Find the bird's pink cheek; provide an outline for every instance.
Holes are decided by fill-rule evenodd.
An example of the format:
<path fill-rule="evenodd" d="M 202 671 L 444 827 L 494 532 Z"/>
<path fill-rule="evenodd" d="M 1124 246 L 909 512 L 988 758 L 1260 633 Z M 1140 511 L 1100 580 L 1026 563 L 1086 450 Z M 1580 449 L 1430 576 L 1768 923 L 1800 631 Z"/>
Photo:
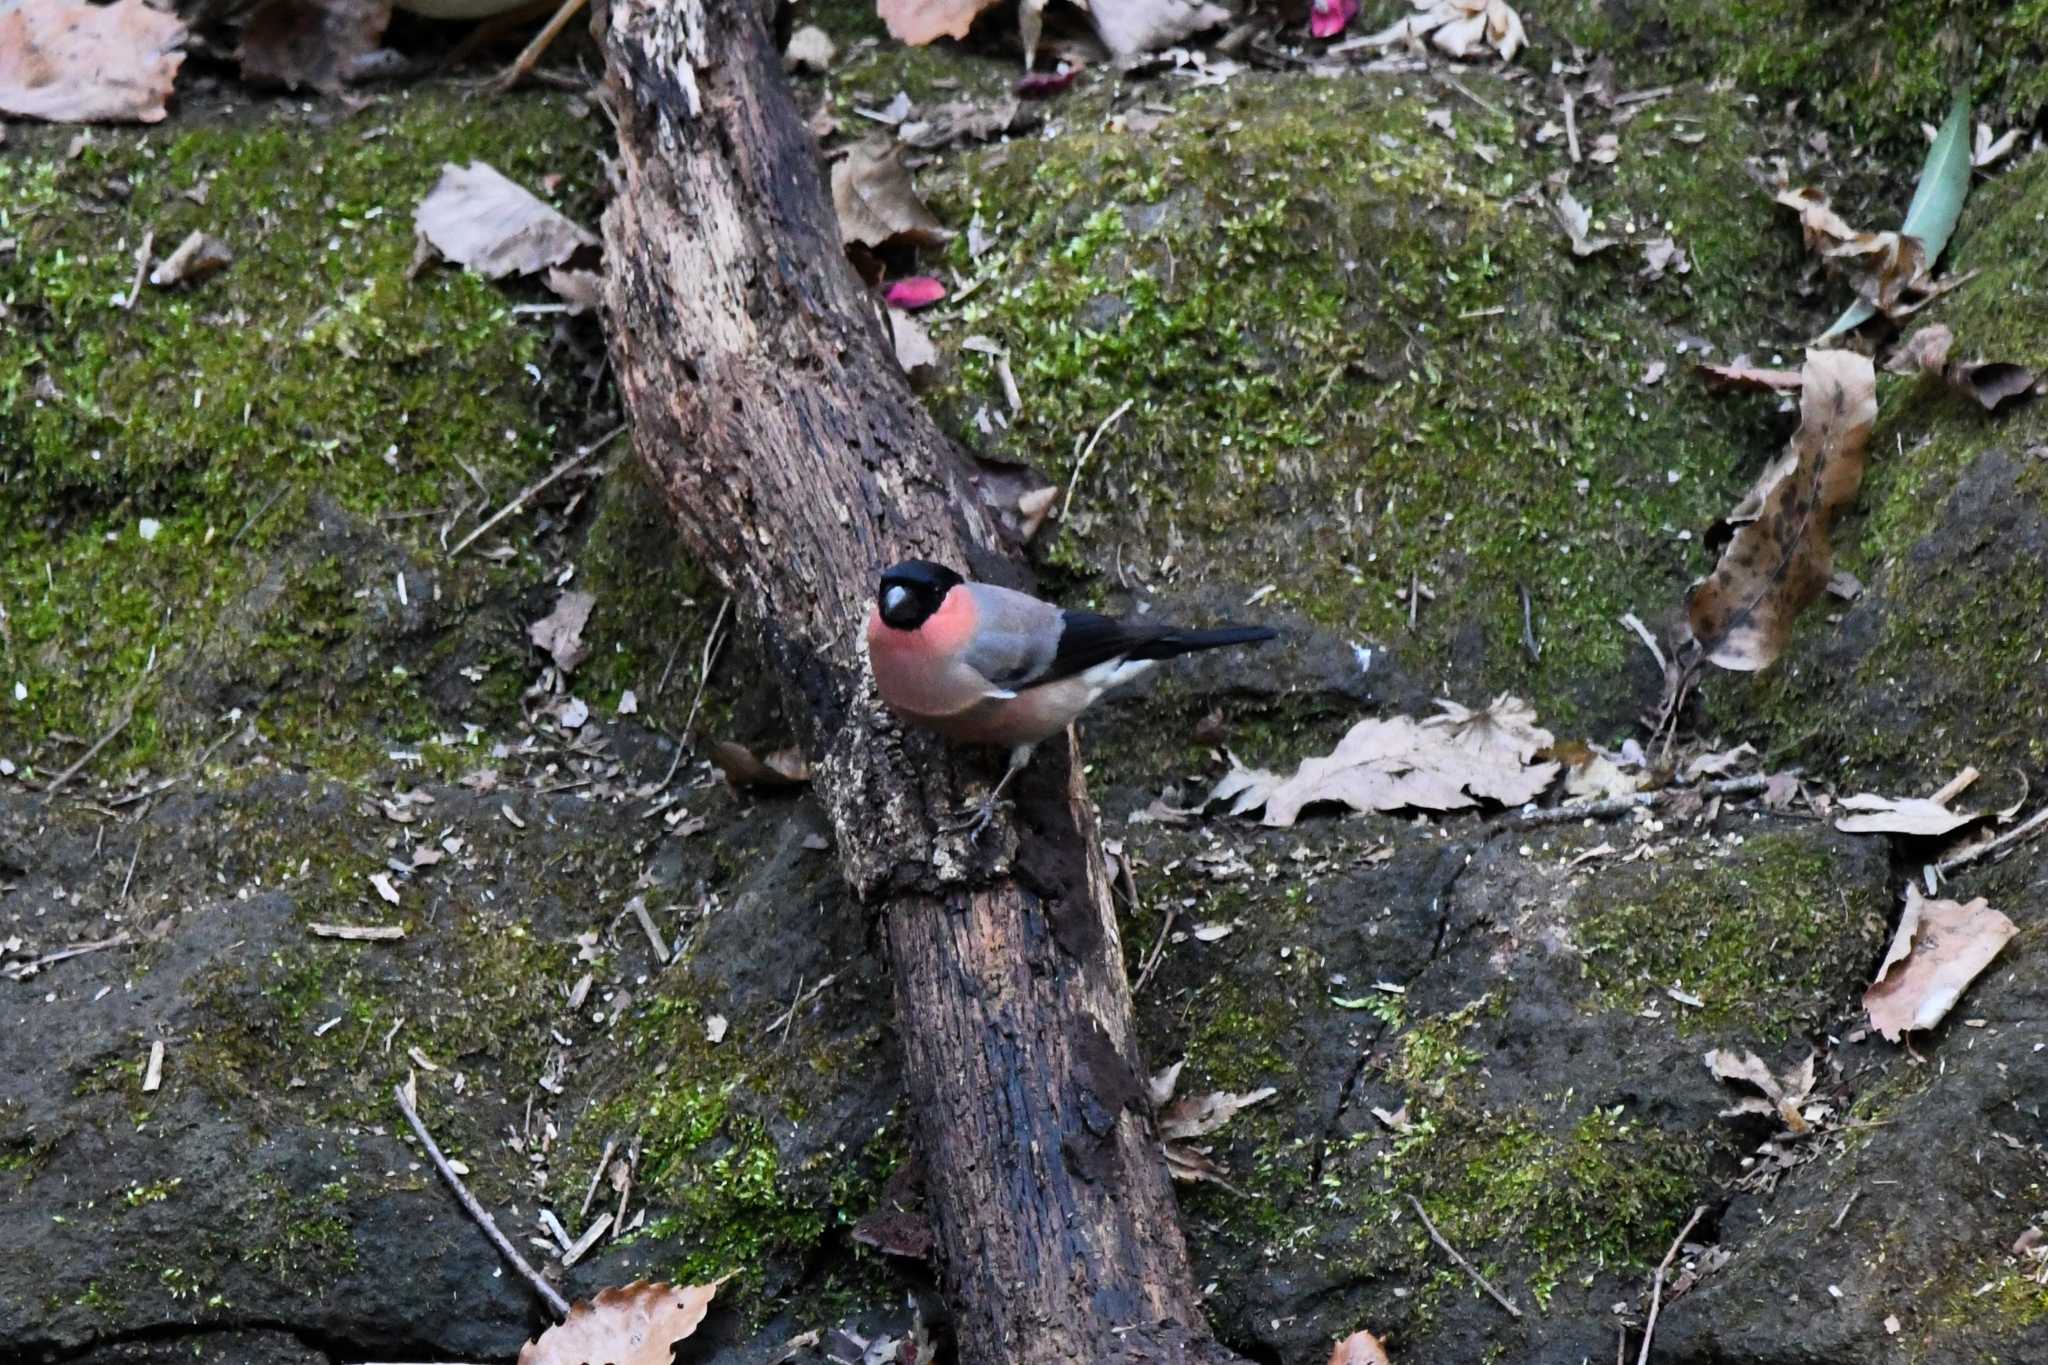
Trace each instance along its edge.
<path fill-rule="evenodd" d="M 965 649 L 972 639 L 976 624 L 976 614 L 972 598 L 965 592 L 956 589 L 949 593 L 939 608 L 915 631 L 922 647 L 940 655 L 951 656 Z"/>

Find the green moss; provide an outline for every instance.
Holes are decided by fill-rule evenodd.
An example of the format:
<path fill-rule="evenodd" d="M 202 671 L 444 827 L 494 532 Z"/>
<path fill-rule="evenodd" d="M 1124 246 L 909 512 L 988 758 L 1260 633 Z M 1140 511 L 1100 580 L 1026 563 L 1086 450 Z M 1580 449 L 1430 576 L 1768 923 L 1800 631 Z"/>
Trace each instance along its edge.
<path fill-rule="evenodd" d="M 561 173 L 560 204 L 585 220 L 594 214 L 597 129 L 548 93 L 480 103 L 451 88 L 426 86 L 391 96 L 362 128 L 342 137 L 283 103 L 102 136 L 77 160 L 65 160 L 63 130 L 22 130 L 0 166 L 0 234 L 20 244 L 0 257 L 0 447 L 14 453 L 0 473 L 0 582 L 8 695 L 0 703 L 0 750 L 47 773 L 112 724 L 132 697 L 135 717 L 99 762 L 105 773 L 165 763 L 210 739 L 213 720 L 166 709 L 164 679 L 203 664 L 216 684 L 323 693 L 272 738 L 409 737 L 425 730 L 423 702 L 347 639 L 363 614 L 389 615 L 397 563 L 361 565 L 336 533 L 368 522 L 415 558 L 413 592 L 458 600 L 502 570 L 476 560 L 419 572 L 443 556 L 438 530 L 467 505 L 457 533 L 487 504 L 473 477 L 499 502 L 559 457 L 566 418 L 583 407 L 574 369 L 547 356 L 548 331 L 511 313 L 522 290 L 436 266 L 407 281 L 412 209 L 446 161 L 485 159 L 524 183 Z M 131 311 L 108 304 L 127 291 L 136 248 L 151 229 L 159 257 L 194 227 L 222 232 L 237 254 L 227 271 L 190 289 L 143 290 Z M 296 565 L 284 592 L 261 576 L 282 558 Z"/>
<path fill-rule="evenodd" d="M 1843 885 L 1834 850 L 1793 834 L 1764 834 L 1749 839 L 1737 854 L 1716 861 L 1654 869 L 1634 883 L 1612 881 L 1581 902 L 1584 908 L 1574 928 L 1597 1008 L 1630 1010 L 1675 984 L 1705 1003 L 1676 1013 L 1675 1024 L 1684 1033 L 1738 1029 L 1765 1042 L 1781 1040 L 1830 1010 L 1834 990 L 1880 942 L 1888 908 L 1877 894 Z"/>
<path fill-rule="evenodd" d="M 1738 3 L 1687 0 L 1651 7 L 1606 0 L 1577 0 L 1534 21 L 1592 50 L 1644 56 L 1670 76 L 1724 77 L 1774 100 L 1796 98 L 1819 119 L 1863 141 L 1880 140 L 1896 147 L 1918 147 L 1918 123 L 1937 122 L 1956 84 L 1969 85 L 1987 122 L 2029 124 L 2048 101 L 2048 8 L 2039 0 L 2010 4 L 1979 0 L 1919 0 L 1865 7 L 1818 5 L 1796 0 L 1742 0 Z"/>
<path fill-rule="evenodd" d="M 243 1214 L 238 1242 L 240 1258 L 280 1284 L 300 1286 L 307 1295 L 320 1295 L 323 1286 L 359 1268 L 360 1260 L 351 1226 L 349 1206 L 352 1193 L 347 1179 L 333 1181 L 304 1196 L 294 1196 L 280 1180 L 266 1176 L 257 1180 Z"/>

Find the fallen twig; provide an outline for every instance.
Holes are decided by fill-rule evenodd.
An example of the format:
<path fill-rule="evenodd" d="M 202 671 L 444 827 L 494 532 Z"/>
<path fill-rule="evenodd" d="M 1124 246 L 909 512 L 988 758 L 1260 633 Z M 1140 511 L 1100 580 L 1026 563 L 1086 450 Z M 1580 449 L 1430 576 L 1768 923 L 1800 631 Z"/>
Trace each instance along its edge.
<path fill-rule="evenodd" d="M 479 1225 L 499 1252 L 529 1284 L 558 1318 L 567 1318 L 571 1305 L 531 1267 L 504 1235 L 456 1174 L 432 1138 L 407 1095 L 403 1085 L 393 1087 L 393 1094 L 403 1114 L 431 1160 L 464 1208 Z"/>
<path fill-rule="evenodd" d="M 96 740 L 82 756 L 50 782 L 43 792 L 45 800 L 52 797 L 95 758 L 109 743 L 124 731 L 132 719 L 137 692 L 132 692 L 124 702 L 119 720 Z"/>
<path fill-rule="evenodd" d="M 779 1029 L 785 1029 L 793 1020 L 794 1013 L 819 994 L 836 982 L 840 973 L 834 972 L 824 977 L 808 989 L 799 993 L 788 1009 L 769 1022 L 764 1029 L 764 1033 L 773 1033 Z"/>
<path fill-rule="evenodd" d="M 622 424 L 589 445 L 578 449 L 574 455 L 558 464 L 544 476 L 526 487 L 456 544 L 447 554 L 450 559 L 458 557 L 466 548 L 507 518 L 515 514 L 531 499 L 560 479 L 572 473 L 627 429 Z"/>
<path fill-rule="evenodd" d="M 1408 1199 L 1434 1243 L 1448 1255 L 1469 1277 L 1513 1317 L 1518 1319 L 1523 1316 L 1521 1310 L 1507 1298 L 1443 1237 L 1428 1216 L 1419 1200 L 1410 1194 Z"/>
<path fill-rule="evenodd" d="M 80 944 L 51 952 L 25 962 L 12 963 L 0 968 L 0 976 L 18 980 L 26 979 L 48 966 L 75 957 L 129 944 L 134 941 L 128 934 L 122 933 L 107 939 Z"/>
<path fill-rule="evenodd" d="M 1158 936 L 1142 964 L 1140 973 L 1132 989 L 1133 998 L 1143 991 L 1156 972 L 1162 960 L 1169 936 L 1177 920 L 1178 904 L 1169 902 Z M 1138 901 L 1134 878 L 1125 859 L 1119 858 L 1120 869 L 1129 896 L 1132 913 L 1136 912 Z"/>
<path fill-rule="evenodd" d="M 2048 805 L 2020 825 L 1995 838 L 1973 846 L 1936 864 L 1936 871 L 1944 877 L 1956 869 L 1977 861 L 2002 848 L 2008 847 L 2029 838 L 2048 823 Z"/>
<path fill-rule="evenodd" d="M 1532 662 L 1540 662 L 1541 648 L 1534 634 L 1531 596 L 1526 586 L 1518 583 L 1518 589 L 1522 612 L 1522 642 Z"/>
<path fill-rule="evenodd" d="M 1707 1206 L 1701 1205 L 1696 1208 L 1678 1234 L 1655 1272 L 1651 1304 L 1638 1357 L 1638 1365 L 1647 1365 L 1657 1320 L 1661 1306 L 1661 1292 L 1667 1272 L 1679 1252 L 1686 1237 L 1707 1211 Z"/>
<path fill-rule="evenodd" d="M 139 292 L 148 269 L 148 264 L 154 241 L 154 228 L 146 231 L 135 257 L 135 267 L 129 291 L 124 299 L 118 301 L 117 306 L 124 311 L 131 311 L 139 296 Z"/>
<path fill-rule="evenodd" d="M 1066 525 L 1069 510 L 1082 473 L 1088 460 L 1099 441 L 1109 428 L 1130 410 L 1134 401 L 1127 399 L 1114 410 L 1096 429 L 1080 452 L 1062 504 L 1059 519 L 1062 526 Z"/>
<path fill-rule="evenodd" d="M 1634 613 L 1626 613 L 1620 619 L 1622 624 L 1636 634 L 1651 654 L 1657 666 L 1660 676 L 1669 672 L 1669 666 L 1665 656 L 1652 633 Z"/>
<path fill-rule="evenodd" d="M 1515 817 L 1514 828 L 1525 829 L 1570 822 L 1581 819 L 1602 819 L 1611 818 L 1656 805 L 1684 793 L 1695 793 L 1707 796 L 1748 795 L 1763 792 L 1768 786 L 1770 775 L 1754 774 L 1714 781 L 1695 787 L 1668 787 L 1616 797 L 1564 804 Z"/>

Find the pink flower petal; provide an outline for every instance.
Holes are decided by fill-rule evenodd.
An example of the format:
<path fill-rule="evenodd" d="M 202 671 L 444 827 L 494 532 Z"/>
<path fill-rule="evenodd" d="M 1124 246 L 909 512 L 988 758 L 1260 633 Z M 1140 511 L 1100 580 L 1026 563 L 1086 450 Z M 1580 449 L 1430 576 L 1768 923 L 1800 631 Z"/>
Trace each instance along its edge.
<path fill-rule="evenodd" d="M 892 282 L 885 291 L 885 301 L 889 307 L 912 312 L 933 304 L 946 296 L 947 290 L 938 279 L 928 276 L 912 276 Z"/>
<path fill-rule="evenodd" d="M 1359 10 L 1358 0 L 1311 0 L 1310 31 L 1312 36 L 1320 39 L 1331 38 L 1342 32 Z"/>
<path fill-rule="evenodd" d="M 1065 89 L 1078 77 L 1080 67 L 1070 66 L 1052 73 L 1030 72 L 1018 80 L 1014 87 L 1014 94 L 1024 98 L 1045 98 Z"/>

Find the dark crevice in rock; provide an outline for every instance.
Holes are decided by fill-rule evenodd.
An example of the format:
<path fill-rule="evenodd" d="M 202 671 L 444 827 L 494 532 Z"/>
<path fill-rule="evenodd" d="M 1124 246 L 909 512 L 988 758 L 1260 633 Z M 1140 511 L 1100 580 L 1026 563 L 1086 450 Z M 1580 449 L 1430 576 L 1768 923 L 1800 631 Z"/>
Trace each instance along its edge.
<path fill-rule="evenodd" d="M 29 1340 L 0 1347 L 0 1365 L 63 1365 L 67 1362 L 88 1360 L 103 1352 L 123 1347 L 181 1345 L 212 1337 L 226 1337 L 255 1332 L 284 1334 L 331 1365 L 380 1356 L 425 1361 L 459 1359 L 420 1338 L 396 1337 L 365 1341 L 340 1337 L 288 1321 L 258 1317 L 231 1317 L 203 1321 L 153 1323 L 114 1331 L 77 1344 Z"/>

